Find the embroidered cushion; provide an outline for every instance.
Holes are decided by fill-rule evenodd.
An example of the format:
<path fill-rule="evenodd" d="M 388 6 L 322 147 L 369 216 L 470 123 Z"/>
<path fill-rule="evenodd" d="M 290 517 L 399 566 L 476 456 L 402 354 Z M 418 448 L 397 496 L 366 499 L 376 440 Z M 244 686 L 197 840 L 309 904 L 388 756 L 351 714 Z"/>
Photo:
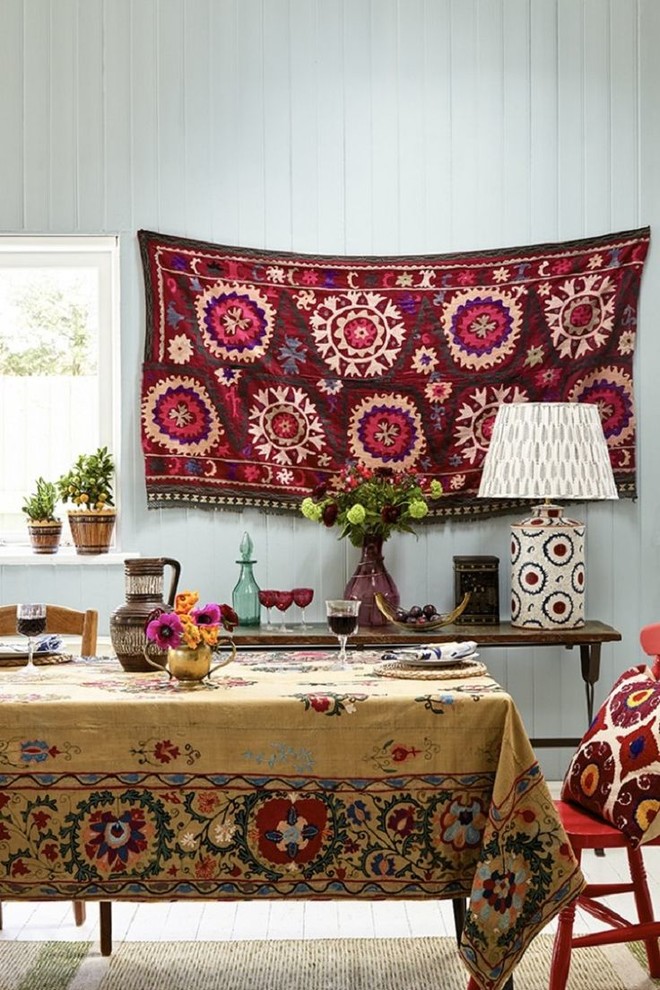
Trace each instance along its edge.
<path fill-rule="evenodd" d="M 660 835 L 660 704 L 660 682 L 655 680 L 648 667 L 641 665 L 625 671 L 615 683 L 573 756 L 563 783 L 561 798 L 578 804 L 621 830 L 635 847 Z"/>

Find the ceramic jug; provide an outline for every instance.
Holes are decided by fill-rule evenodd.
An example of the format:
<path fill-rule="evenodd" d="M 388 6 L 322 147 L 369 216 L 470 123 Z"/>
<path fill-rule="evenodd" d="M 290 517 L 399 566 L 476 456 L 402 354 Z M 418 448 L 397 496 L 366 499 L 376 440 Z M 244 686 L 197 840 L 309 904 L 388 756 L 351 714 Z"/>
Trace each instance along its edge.
<path fill-rule="evenodd" d="M 176 560 L 162 557 L 129 559 L 125 561 L 125 579 L 126 601 L 110 615 L 110 632 L 113 648 L 123 668 L 130 672 L 141 672 L 152 669 L 143 656 L 147 644 L 145 627 L 151 613 L 156 609 L 168 611 L 173 607 L 182 565 Z M 167 660 L 167 651 L 155 651 L 151 648 L 149 657 L 164 667 Z M 166 567 L 172 568 L 168 596 L 164 598 L 164 574 Z"/>

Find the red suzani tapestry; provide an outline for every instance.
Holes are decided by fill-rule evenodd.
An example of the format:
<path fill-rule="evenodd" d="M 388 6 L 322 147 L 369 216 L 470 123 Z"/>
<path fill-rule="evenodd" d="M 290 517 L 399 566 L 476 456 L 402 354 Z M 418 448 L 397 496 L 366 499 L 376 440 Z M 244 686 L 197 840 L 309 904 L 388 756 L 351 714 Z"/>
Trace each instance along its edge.
<path fill-rule="evenodd" d="M 419 257 L 327 257 L 229 247 L 139 230 L 146 291 L 146 336 L 142 386 L 142 432 L 148 506 L 259 507 L 297 510 L 303 497 L 350 462 L 419 472 L 442 483 L 446 495 L 433 510 L 436 516 L 472 517 L 513 507 L 515 502 L 477 500 L 481 469 L 498 405 L 507 402 L 546 401 L 592 402 L 599 407 L 620 497 L 636 497 L 633 367 L 639 286 L 651 232 L 646 228 L 587 239 L 493 251 Z"/>

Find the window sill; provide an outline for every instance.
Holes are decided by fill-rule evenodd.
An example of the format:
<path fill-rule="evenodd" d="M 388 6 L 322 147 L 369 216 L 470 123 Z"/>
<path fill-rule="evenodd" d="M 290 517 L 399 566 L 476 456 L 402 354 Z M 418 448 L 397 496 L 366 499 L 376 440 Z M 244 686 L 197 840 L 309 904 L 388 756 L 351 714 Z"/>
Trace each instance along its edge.
<path fill-rule="evenodd" d="M 61 547 L 56 554 L 37 554 L 28 546 L 17 545 L 13 546 L 0 546 L 0 567 L 13 566 L 53 565 L 58 566 L 123 566 L 125 559 L 140 557 L 139 552 L 113 550 L 107 553 L 91 555 L 78 555 L 73 547 Z"/>

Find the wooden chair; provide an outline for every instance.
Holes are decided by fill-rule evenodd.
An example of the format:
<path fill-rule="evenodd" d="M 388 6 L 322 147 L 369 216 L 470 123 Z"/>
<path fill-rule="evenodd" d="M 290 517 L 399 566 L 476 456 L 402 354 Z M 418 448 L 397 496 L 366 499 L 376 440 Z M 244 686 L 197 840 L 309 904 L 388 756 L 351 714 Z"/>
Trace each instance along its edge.
<path fill-rule="evenodd" d="M 79 635 L 81 639 L 81 656 L 92 656 L 96 654 L 97 645 L 98 611 L 92 610 L 80 611 L 57 605 L 47 605 L 46 624 L 46 633 L 69 635 Z M 14 635 L 16 631 L 16 605 L 0 606 L 0 636 Z M 81 901 L 73 901 L 75 923 L 79 926 L 83 924 L 86 916 L 85 903 Z M 2 905 L 0 901 L 0 931 L 2 928 Z"/>
<path fill-rule="evenodd" d="M 620 830 L 575 805 L 556 800 L 556 805 L 569 840 L 579 863 L 584 849 L 624 848 L 627 852 L 630 880 L 623 882 L 589 883 L 576 901 L 561 911 L 554 943 L 549 990 L 564 990 L 568 979 L 572 952 L 574 948 L 643 940 L 651 978 L 660 978 L 660 920 L 655 920 L 642 854 L 642 847 L 633 848 Z M 657 680 L 660 676 L 660 623 L 645 627 L 640 634 L 642 649 L 654 659 L 653 672 Z M 637 921 L 628 920 L 599 899 L 623 893 L 633 893 L 637 915 Z M 573 934 L 575 913 L 578 906 L 609 927 L 603 931 L 579 936 Z M 646 844 L 660 846 L 660 836 Z"/>

